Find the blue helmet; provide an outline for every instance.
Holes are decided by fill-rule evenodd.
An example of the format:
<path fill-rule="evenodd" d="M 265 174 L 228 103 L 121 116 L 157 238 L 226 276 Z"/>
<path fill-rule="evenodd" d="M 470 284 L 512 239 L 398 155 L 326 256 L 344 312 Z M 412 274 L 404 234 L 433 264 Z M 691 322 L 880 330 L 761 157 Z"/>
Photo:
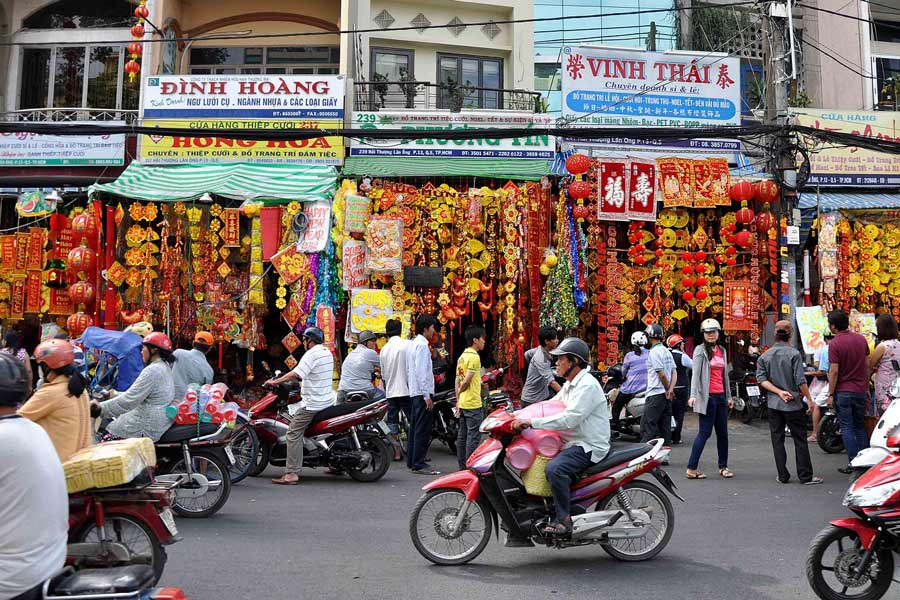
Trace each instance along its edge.
<path fill-rule="evenodd" d="M 324 341 L 324 332 L 320 328 L 313 326 L 306 328 L 301 336 L 305 339 L 308 339 L 312 341 L 316 344 L 322 344 Z"/>

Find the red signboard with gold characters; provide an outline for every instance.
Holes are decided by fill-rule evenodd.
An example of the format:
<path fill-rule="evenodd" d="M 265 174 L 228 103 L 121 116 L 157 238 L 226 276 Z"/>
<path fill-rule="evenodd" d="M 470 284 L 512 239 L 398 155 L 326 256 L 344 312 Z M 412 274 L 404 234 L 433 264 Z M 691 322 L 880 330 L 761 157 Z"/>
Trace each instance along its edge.
<path fill-rule="evenodd" d="M 751 299 L 752 289 L 749 281 L 724 281 L 723 323 L 724 331 L 750 330 L 755 315 L 751 314 Z"/>

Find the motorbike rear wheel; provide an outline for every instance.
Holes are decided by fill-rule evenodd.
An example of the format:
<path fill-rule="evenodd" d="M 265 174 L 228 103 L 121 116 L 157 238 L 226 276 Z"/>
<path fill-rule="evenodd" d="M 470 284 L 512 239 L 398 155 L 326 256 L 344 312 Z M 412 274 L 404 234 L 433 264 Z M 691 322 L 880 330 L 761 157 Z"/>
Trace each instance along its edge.
<path fill-rule="evenodd" d="M 392 453 L 389 447 L 381 438 L 374 435 L 361 437 L 360 442 L 364 450 L 371 454 L 371 461 L 367 467 L 363 468 L 352 468 L 347 471 L 350 477 L 355 480 L 361 482 L 372 482 L 382 478 L 389 469 L 392 458 Z"/>
<path fill-rule="evenodd" d="M 871 559 L 866 571 L 859 579 L 854 578 L 853 574 L 864 551 L 857 533 L 848 529 L 830 526 L 822 530 L 812 541 L 807 555 L 806 568 L 807 579 L 816 595 L 823 600 L 876 600 L 882 598 L 891 586 L 894 569 L 894 561 L 892 551 L 886 548 L 878 548 Z"/>
<path fill-rule="evenodd" d="M 619 560 L 632 562 L 649 560 L 663 550 L 670 540 L 674 530 L 674 510 L 668 497 L 662 489 L 649 482 L 637 480 L 624 485 L 622 489 L 627 496 L 633 509 L 643 510 L 649 514 L 651 519 L 647 535 L 643 538 L 611 540 L 601 545 L 610 556 Z M 597 510 L 613 510 L 623 508 L 616 494 L 612 494 L 597 502 Z M 649 545 L 638 548 L 637 544 L 652 536 Z"/>
<path fill-rule="evenodd" d="M 826 413 L 820 421 L 817 436 L 817 442 L 820 448 L 825 452 L 831 454 L 835 454 L 844 451 L 844 445 L 842 436 L 840 430 L 840 425 L 837 416 L 831 413 Z"/>
<path fill-rule="evenodd" d="M 249 471 L 248 475 L 252 477 L 259 477 L 265 470 L 268 467 L 272 449 L 271 445 L 263 442 L 260 442 L 259 452 L 258 453 L 255 464 Z"/>
<path fill-rule="evenodd" d="M 256 433 L 252 426 L 239 416 L 237 427 L 228 444 L 231 449 L 236 462 L 228 469 L 232 483 L 238 483 L 248 476 L 257 465 L 257 460 L 260 448 L 260 443 Z"/>
<path fill-rule="evenodd" d="M 167 560 L 167 555 L 159 540 L 149 527 L 132 517 L 108 512 L 105 516 L 105 529 L 108 541 L 120 544 L 126 547 L 133 558 L 128 564 L 140 564 L 149 566 L 153 569 L 154 575 L 153 586 L 157 583 L 161 577 Z M 85 543 L 97 543 L 102 541 L 100 531 L 93 521 L 78 532 L 76 542 Z M 107 568 L 126 565 L 111 559 L 105 563 L 102 558 L 96 561 L 85 559 L 85 566 Z"/>
<path fill-rule="evenodd" d="M 231 491 L 231 482 L 226 465 L 219 457 L 212 453 L 201 450 L 191 450 L 192 471 L 204 475 L 211 485 L 204 494 L 193 498 L 178 495 L 179 488 L 185 487 L 184 483 L 176 489 L 176 499 L 173 508 L 174 512 L 180 516 L 190 518 L 204 518 L 212 515 L 219 511 L 227 501 Z M 177 462 L 168 473 L 175 474 L 187 474 L 183 458 Z"/>
<path fill-rule="evenodd" d="M 483 498 L 471 503 L 459 531 L 449 530 L 466 499 L 465 495 L 457 489 L 436 489 L 428 492 L 420 498 L 410 517 L 410 534 L 414 545 L 418 552 L 429 561 L 439 565 L 461 565 L 473 560 L 483 551 L 490 539 L 492 518 L 489 507 Z"/>

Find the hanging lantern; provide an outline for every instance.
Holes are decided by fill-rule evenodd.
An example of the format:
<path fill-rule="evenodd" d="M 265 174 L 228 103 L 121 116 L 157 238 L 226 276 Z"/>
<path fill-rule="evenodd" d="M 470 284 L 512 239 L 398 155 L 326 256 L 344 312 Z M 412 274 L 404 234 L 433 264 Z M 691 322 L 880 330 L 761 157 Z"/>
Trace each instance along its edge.
<path fill-rule="evenodd" d="M 695 299 L 694 298 L 694 294 L 690 291 L 684 291 L 682 294 L 682 299 L 686 302 L 690 302 Z"/>
<path fill-rule="evenodd" d="M 84 332 L 86 328 L 93 325 L 93 320 L 91 316 L 83 312 L 78 312 L 69 316 L 66 322 L 66 328 L 70 338 L 74 339 L 80 337 Z"/>
<path fill-rule="evenodd" d="M 141 21 L 146 20 L 149 16 L 149 10 L 143 1 L 139 6 L 135 8 L 134 13 L 135 17 Z"/>
<path fill-rule="evenodd" d="M 773 214 L 769 210 L 769 205 L 767 202 L 764 206 L 763 211 L 758 214 L 756 218 L 756 229 L 760 234 L 765 233 L 776 226 L 776 220 Z"/>
<path fill-rule="evenodd" d="M 697 287 L 702 287 L 707 285 L 709 280 L 705 277 L 698 277 L 695 282 Z"/>
<path fill-rule="evenodd" d="M 581 175 L 585 173 L 589 170 L 591 163 L 591 159 L 586 155 L 579 153 L 575 153 L 567 158 L 565 164 L 566 170 L 573 175 Z"/>
<path fill-rule="evenodd" d="M 780 191 L 778 186 L 774 181 L 768 180 L 763 180 L 755 183 L 754 197 L 757 202 L 761 204 L 772 204 L 778 201 L 780 196 Z"/>
<path fill-rule="evenodd" d="M 639 265 L 643 265 L 646 261 L 646 258 L 641 254 L 634 259 L 634 262 Z"/>
<path fill-rule="evenodd" d="M 701 250 L 694 253 L 694 257 L 696 261 L 701 262 L 705 261 L 707 257 L 707 253 Z"/>
<path fill-rule="evenodd" d="M 142 44 L 138 42 L 131 42 L 127 47 L 128 54 L 133 58 L 138 58 L 142 53 Z"/>
<path fill-rule="evenodd" d="M 72 219 L 71 226 L 72 230 L 77 236 L 92 237 L 98 232 L 98 224 L 92 212 L 88 211 L 79 214 Z"/>
<path fill-rule="evenodd" d="M 737 211 L 736 216 L 736 222 L 743 225 L 748 225 L 752 222 L 755 215 L 753 210 L 748 207 L 747 201 L 741 201 L 741 209 Z"/>
<path fill-rule="evenodd" d="M 749 231 L 745 230 L 736 234 L 736 239 L 735 241 L 738 246 L 742 248 L 747 248 L 752 241 L 752 235 Z"/>
<path fill-rule="evenodd" d="M 745 202 L 751 200 L 754 196 L 755 191 L 753 186 L 748 180 L 739 180 L 732 184 L 730 191 L 730 197 L 735 202 Z"/>
<path fill-rule="evenodd" d="M 145 27 L 141 24 L 137 24 L 132 27 L 130 31 L 133 38 L 143 38 L 145 34 Z"/>
<path fill-rule="evenodd" d="M 695 269 L 692 265 L 686 265 L 682 267 L 682 273 L 686 275 L 690 275 L 694 273 Z"/>
<path fill-rule="evenodd" d="M 567 190 L 570 197 L 577 200 L 588 198 L 591 192 L 591 186 L 589 182 L 581 180 L 576 180 L 568 185 Z"/>
<path fill-rule="evenodd" d="M 73 249 L 68 253 L 67 258 L 66 265 L 69 270 L 74 273 L 92 271 L 96 265 L 96 253 L 85 245 L 81 245 Z"/>
<path fill-rule="evenodd" d="M 704 274 L 707 270 L 707 266 L 704 264 L 699 264 L 694 267 L 695 272 L 700 275 Z"/>
<path fill-rule="evenodd" d="M 685 277 L 682 281 L 682 286 L 685 288 L 689 288 L 693 287 L 695 283 L 693 279 Z"/>
<path fill-rule="evenodd" d="M 695 294 L 695 298 L 700 301 L 704 300 L 708 297 L 708 293 L 704 290 L 698 290 Z"/>
<path fill-rule="evenodd" d="M 737 254 L 737 250 L 733 246 L 729 246 L 731 247 L 726 248 L 725 252 L 728 257 L 732 257 L 736 255 Z"/>
<path fill-rule="evenodd" d="M 84 305 L 86 306 L 91 305 L 95 297 L 95 291 L 94 286 L 86 281 L 79 281 L 70 286 L 68 290 L 68 294 L 73 303 L 77 305 Z"/>
<path fill-rule="evenodd" d="M 134 60 L 130 60 L 124 67 L 125 71 L 128 74 L 130 82 L 134 80 L 136 75 L 140 72 L 140 64 Z"/>
<path fill-rule="evenodd" d="M 726 265 L 729 266 L 735 266 L 737 263 L 736 259 L 733 257 L 731 257 L 726 260 Z"/>

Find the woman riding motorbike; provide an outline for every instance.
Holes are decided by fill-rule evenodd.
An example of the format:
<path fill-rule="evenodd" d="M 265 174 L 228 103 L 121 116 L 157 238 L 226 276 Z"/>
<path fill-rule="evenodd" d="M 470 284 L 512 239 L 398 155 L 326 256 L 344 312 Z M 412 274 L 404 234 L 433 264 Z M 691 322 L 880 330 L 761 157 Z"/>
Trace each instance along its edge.
<path fill-rule="evenodd" d="M 171 340 L 162 332 L 152 332 L 144 337 L 142 347 L 142 356 L 146 366 L 131 386 L 125 392 L 117 393 L 111 390 L 106 393 L 112 398 L 101 403 L 94 403 L 102 417 L 115 419 L 105 428 L 110 436 L 118 438 L 147 437 L 155 442 L 168 430 L 173 421 L 165 415 L 166 408 L 174 399 L 174 383 L 171 365 L 175 361 Z M 95 416 L 99 412 L 95 408 L 92 412 Z"/>

